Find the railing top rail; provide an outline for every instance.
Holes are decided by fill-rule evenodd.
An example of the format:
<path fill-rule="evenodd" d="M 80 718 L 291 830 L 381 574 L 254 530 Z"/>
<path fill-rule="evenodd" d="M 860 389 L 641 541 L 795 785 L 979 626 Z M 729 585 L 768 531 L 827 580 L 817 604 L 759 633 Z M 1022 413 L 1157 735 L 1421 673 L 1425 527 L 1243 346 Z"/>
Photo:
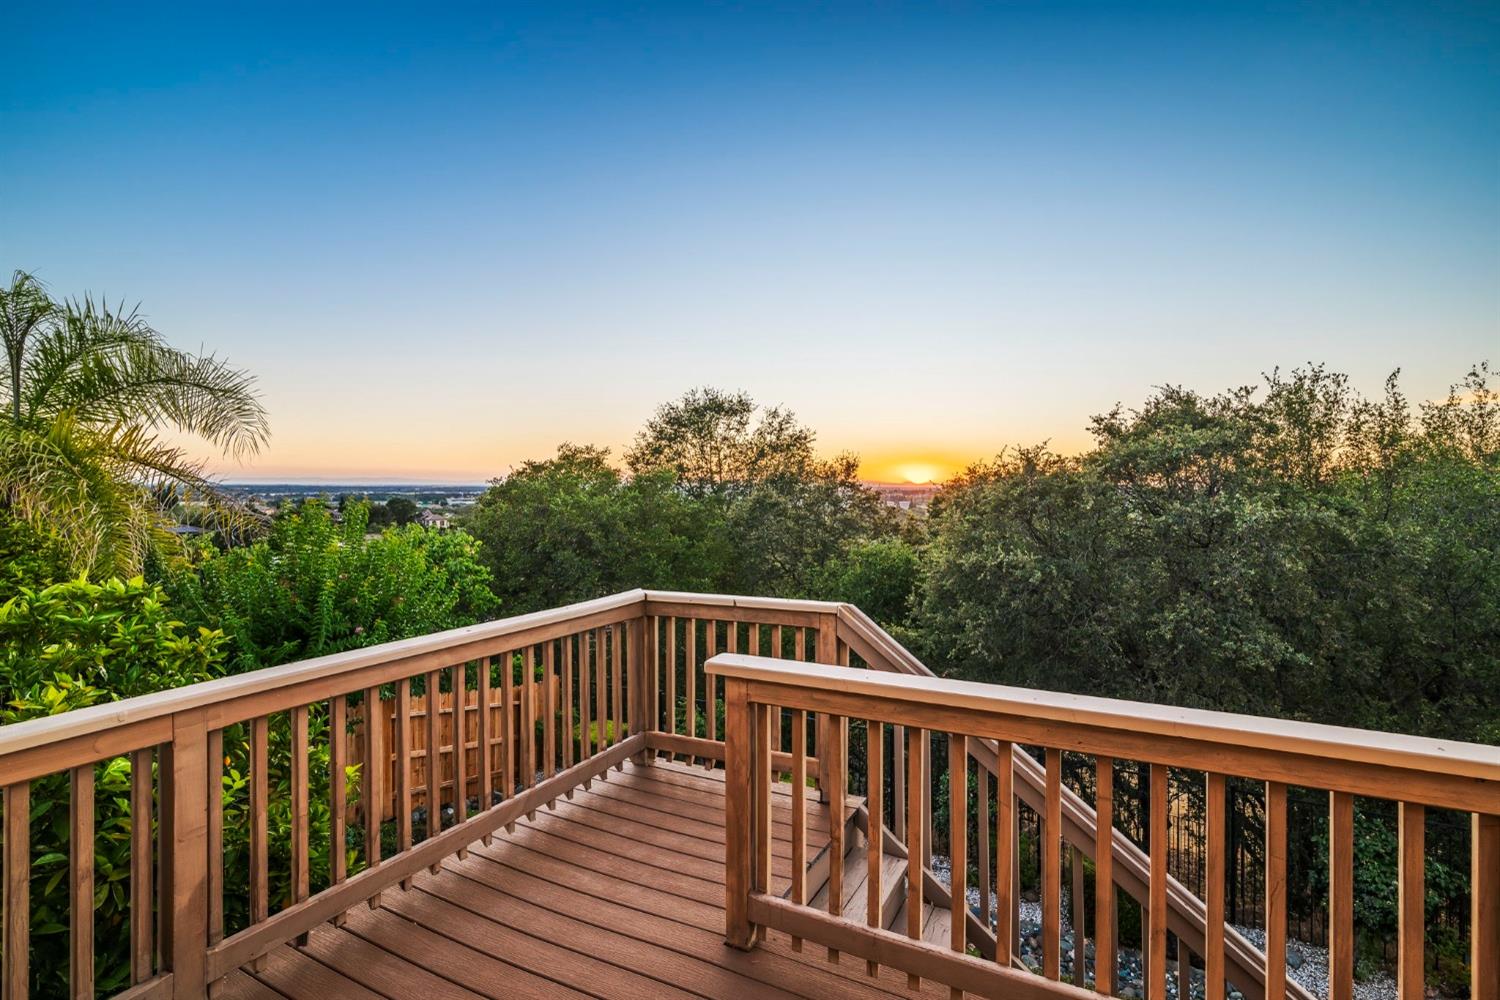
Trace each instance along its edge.
<path fill-rule="evenodd" d="M 794 599 L 665 591 L 645 590 L 644 597 L 648 603 L 703 606 L 705 610 L 716 607 L 731 607 L 749 610 L 820 614 L 837 614 L 850 606 L 841 603 L 806 599 Z"/>
<path fill-rule="evenodd" d="M 135 723 L 294 686 L 309 680 L 331 678 L 405 660 L 478 645 L 500 643 L 504 638 L 643 604 L 645 591 L 634 590 L 598 599 L 285 664 L 0 727 L 0 756 Z"/>
<path fill-rule="evenodd" d="M 710 674 L 776 685 L 923 704 L 931 707 L 1006 716 L 1150 736 L 1190 740 L 1232 748 L 1252 748 L 1346 762 L 1355 762 L 1500 782 L 1500 747 L 1254 716 L 1059 693 L 989 684 L 721 653 L 710 659 L 705 668 Z"/>
<path fill-rule="evenodd" d="M 605 613 L 644 606 L 649 602 L 696 606 L 708 611 L 716 607 L 732 607 L 754 611 L 835 614 L 849 606 L 831 602 L 636 589 L 583 602 L 304 660 L 0 727 L 0 757 L 79 737 L 86 737 L 121 726 L 291 687 L 310 680 L 334 678 L 393 663 L 464 648 L 498 643 L 509 637 Z"/>

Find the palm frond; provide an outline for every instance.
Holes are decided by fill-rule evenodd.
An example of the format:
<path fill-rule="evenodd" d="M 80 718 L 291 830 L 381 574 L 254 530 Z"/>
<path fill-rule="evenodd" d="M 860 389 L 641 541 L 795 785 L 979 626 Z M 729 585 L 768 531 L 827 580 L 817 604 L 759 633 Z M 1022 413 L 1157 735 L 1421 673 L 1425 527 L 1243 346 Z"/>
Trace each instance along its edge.
<path fill-rule="evenodd" d="M 9 409 L 14 420 L 20 418 L 21 375 L 28 342 L 34 333 L 46 327 L 56 315 L 57 307 L 46 293 L 45 286 L 30 274 L 17 270 L 13 275 L 9 288 L 0 288 L 0 343 L 4 346 L 5 380 L 11 396 Z"/>
<path fill-rule="evenodd" d="M 46 420 L 66 410 L 74 413 L 83 422 L 99 426 L 127 423 L 156 427 L 169 426 L 204 439 L 237 457 L 256 452 L 269 437 L 269 426 L 251 375 L 230 367 L 212 355 L 196 355 L 173 348 L 134 310 L 114 309 L 86 297 L 67 304 L 60 322 L 39 339 L 30 357 L 26 376 L 27 413 Z"/>

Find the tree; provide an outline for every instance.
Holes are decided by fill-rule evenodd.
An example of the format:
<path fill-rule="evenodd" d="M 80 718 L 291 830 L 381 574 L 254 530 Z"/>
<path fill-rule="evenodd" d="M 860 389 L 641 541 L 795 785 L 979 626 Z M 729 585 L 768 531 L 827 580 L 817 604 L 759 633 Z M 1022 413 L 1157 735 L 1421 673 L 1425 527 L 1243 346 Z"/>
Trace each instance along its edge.
<path fill-rule="evenodd" d="M 85 299 L 56 303 L 32 276 L 17 271 L 9 287 L 0 290 L 0 338 L 4 344 L 9 403 L 0 426 L 0 496 L 14 515 L 60 540 L 74 569 L 102 574 L 135 572 L 151 545 L 170 539 L 162 498 L 203 501 L 227 524 L 242 526 L 250 515 L 216 489 L 197 462 L 160 435 L 170 429 L 202 439 L 235 456 L 256 452 L 268 437 L 268 424 L 250 376 L 209 355 L 194 355 L 169 347 L 138 313 Z"/>
<path fill-rule="evenodd" d="M 415 523 L 418 515 L 418 509 L 416 504 L 413 500 L 403 497 L 393 497 L 386 501 L 385 506 L 390 522 L 398 526 Z"/>
<path fill-rule="evenodd" d="M 687 491 L 699 496 L 722 495 L 771 478 L 800 476 L 814 465 L 813 432 L 797 422 L 794 415 L 777 407 L 761 408 L 745 392 L 729 393 L 706 387 L 688 391 L 680 400 L 661 405 L 626 453 L 626 463 L 632 473 L 668 470 Z"/>
<path fill-rule="evenodd" d="M 690 390 L 680 400 L 660 406 L 625 456 L 634 474 L 659 473 L 671 474 L 683 494 L 717 507 L 735 551 L 723 587 L 733 592 L 785 596 L 812 596 L 815 575 L 853 543 L 893 533 L 896 524 L 880 497 L 858 481 L 858 458 L 847 453 L 822 461 L 813 454 L 814 431 L 799 423 L 794 414 L 778 407 L 762 408 L 746 394 L 705 388 Z"/>
<path fill-rule="evenodd" d="M 523 613 L 638 587 L 699 590 L 714 589 L 730 558 L 723 520 L 715 507 L 680 492 L 670 471 L 642 472 L 627 478 L 608 463 L 608 449 L 563 444 L 553 459 L 526 462 L 509 476 L 494 480 L 475 506 L 466 526 L 484 542 L 483 554 L 506 606 Z"/>
<path fill-rule="evenodd" d="M 1263 395 L 1247 387 L 1208 397 L 1176 386 L 1159 390 L 1136 412 L 1114 410 L 1093 419 L 1096 447 L 1077 458 L 1027 448 L 974 468 L 944 488 L 934 505 L 918 626 L 924 651 L 952 672 L 981 679 L 1102 695 L 1500 742 L 1500 719 L 1492 695 L 1500 678 L 1500 410 L 1481 365 L 1444 400 L 1425 405 L 1413 420 L 1393 376 L 1379 402 L 1356 397 L 1343 377 L 1317 367 L 1267 375 Z"/>

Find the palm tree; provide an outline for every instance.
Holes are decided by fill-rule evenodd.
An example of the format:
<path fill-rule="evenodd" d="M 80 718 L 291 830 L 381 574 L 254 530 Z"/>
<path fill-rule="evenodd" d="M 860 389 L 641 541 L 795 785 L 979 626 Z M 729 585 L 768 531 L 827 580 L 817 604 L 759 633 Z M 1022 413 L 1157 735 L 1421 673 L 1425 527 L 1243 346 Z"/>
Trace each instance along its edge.
<path fill-rule="evenodd" d="M 269 427 L 251 377 L 210 355 L 194 355 L 170 347 L 136 310 L 114 309 L 89 297 L 57 303 L 33 276 L 17 270 L 8 289 L 0 289 L 0 329 L 10 400 L 0 421 L 0 503 L 16 517 L 60 539 L 76 570 L 102 574 L 135 572 L 150 546 L 171 537 L 164 497 L 205 503 L 225 527 L 242 525 L 248 513 L 221 493 L 196 461 L 161 435 L 172 431 L 204 439 L 232 457 L 254 454 L 268 439 Z"/>

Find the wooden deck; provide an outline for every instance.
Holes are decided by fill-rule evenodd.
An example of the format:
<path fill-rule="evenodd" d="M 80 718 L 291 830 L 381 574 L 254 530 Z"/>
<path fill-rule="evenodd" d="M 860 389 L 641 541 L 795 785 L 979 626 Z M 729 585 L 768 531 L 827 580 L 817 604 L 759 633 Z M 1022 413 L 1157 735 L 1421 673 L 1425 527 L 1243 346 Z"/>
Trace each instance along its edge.
<path fill-rule="evenodd" d="M 327 924 L 313 930 L 305 947 L 284 946 L 268 956 L 262 969 L 236 973 L 224 980 L 222 997 L 321 1000 L 336 997 L 442 1000 L 482 997 L 717 998 L 764 997 L 840 998 L 948 997 L 948 990 L 930 983 L 910 992 L 904 975 L 888 969 L 868 978 L 864 962 L 847 957 L 831 965 L 824 948 L 807 943 L 799 954 L 781 934 L 749 953 L 724 946 L 724 855 L 723 772 L 661 761 L 647 768 L 632 764 L 517 825 L 514 834 L 499 834 L 489 846 L 474 844 L 466 858 L 448 857 L 439 873 L 417 875 L 410 890 L 387 889 L 379 909 L 356 908 L 341 929 Z M 790 797 L 779 789 L 773 867 L 776 892 L 786 891 L 790 873 Z M 827 843 L 827 807 L 809 808 L 809 858 Z"/>

